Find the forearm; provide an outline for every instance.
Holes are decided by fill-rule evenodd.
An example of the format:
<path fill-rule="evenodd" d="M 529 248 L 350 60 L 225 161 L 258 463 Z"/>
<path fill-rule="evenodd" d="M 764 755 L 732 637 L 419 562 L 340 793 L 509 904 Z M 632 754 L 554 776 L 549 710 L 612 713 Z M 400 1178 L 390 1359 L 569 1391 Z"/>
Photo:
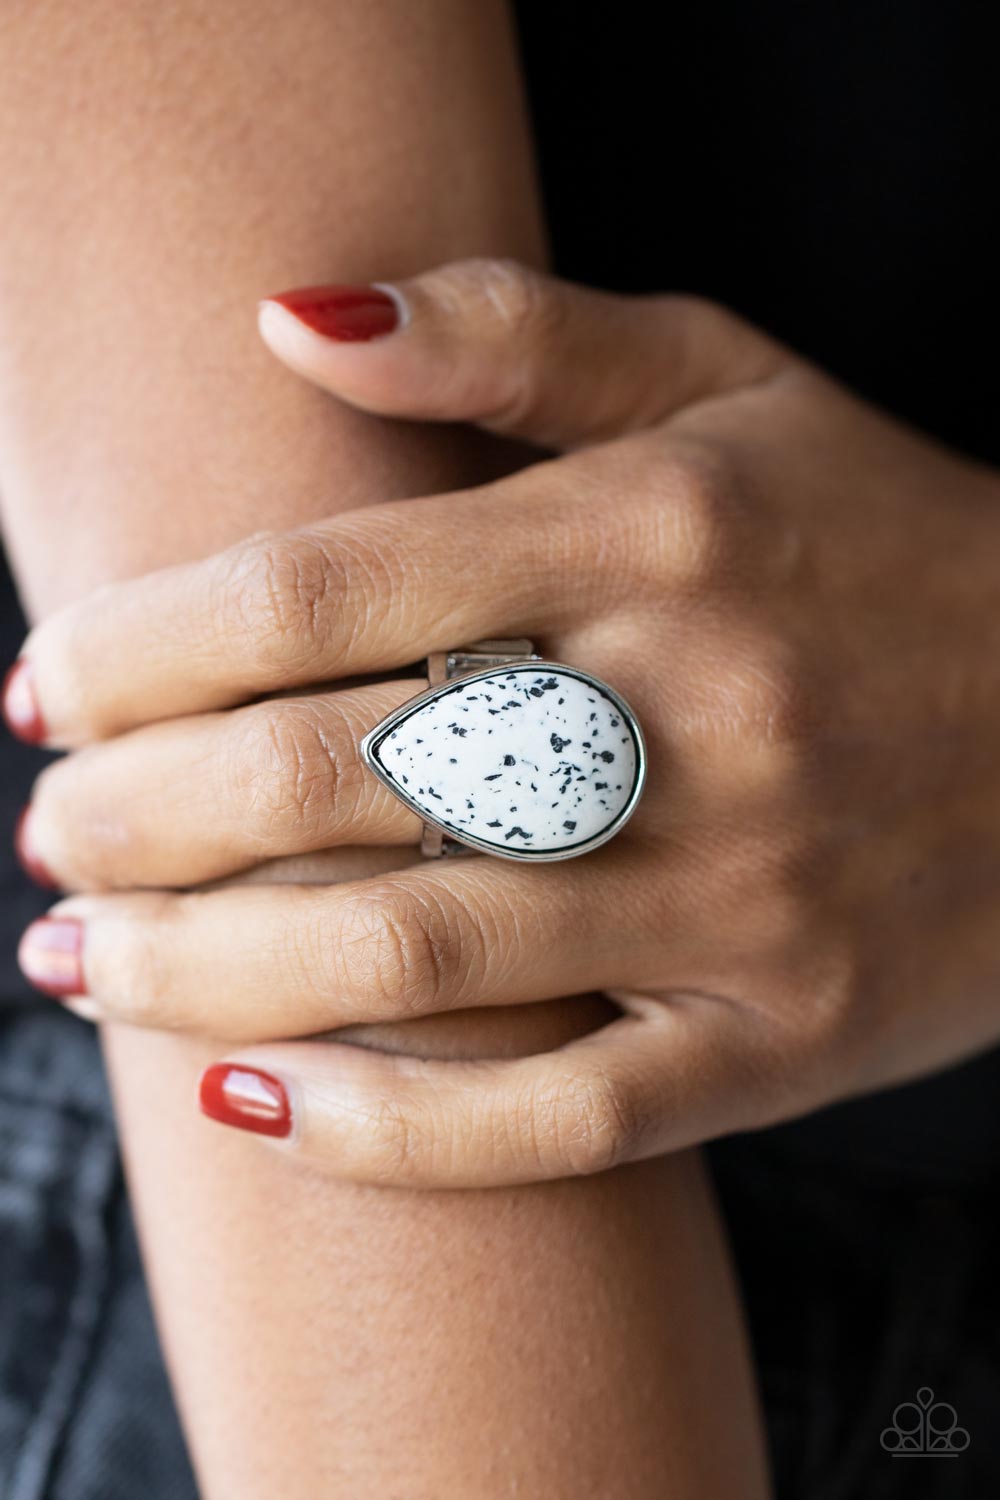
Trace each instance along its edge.
<path fill-rule="evenodd" d="M 262 292 L 315 281 L 395 277 L 443 258 L 489 251 L 538 258 L 540 241 L 520 109 L 502 18 L 491 4 L 459 1 L 257 4 L 72 6 L 61 3 L 9 11 L 0 38 L 7 80 L 1 170 L 9 200 L 0 270 L 0 470 L 9 536 L 28 604 L 39 615 L 106 580 L 214 549 L 251 530 L 291 524 L 347 507 L 475 479 L 483 458 L 456 434 L 381 424 L 334 406 L 274 366 L 257 342 L 252 310 Z M 693 1159 L 656 1163 L 586 1182 L 505 1193 L 419 1196 L 351 1188 L 309 1174 L 197 1119 L 193 1083 L 212 1047 L 122 1030 L 108 1036 L 115 1086 L 161 1325 L 206 1496 L 232 1496 L 501 1494 L 518 1478 L 526 1494 L 756 1494 L 755 1420 L 736 1310 L 712 1210 Z M 600 1019 L 600 1002 L 441 1022 L 421 1045 L 490 1053 L 546 1045 Z"/>

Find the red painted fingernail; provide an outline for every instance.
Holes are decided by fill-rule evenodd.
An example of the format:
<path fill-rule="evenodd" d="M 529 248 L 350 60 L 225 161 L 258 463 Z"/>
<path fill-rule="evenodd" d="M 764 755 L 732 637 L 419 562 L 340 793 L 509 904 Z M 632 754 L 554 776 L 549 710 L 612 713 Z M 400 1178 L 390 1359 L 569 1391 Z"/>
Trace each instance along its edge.
<path fill-rule="evenodd" d="M 13 841 L 15 853 L 21 866 L 31 879 L 42 888 L 52 890 L 59 889 L 58 884 L 34 849 L 31 834 L 31 808 L 30 804 L 22 809 L 15 826 Z"/>
<path fill-rule="evenodd" d="M 284 1085 L 271 1074 L 258 1069 L 230 1064 L 220 1063 L 209 1067 L 202 1076 L 199 1096 L 202 1112 L 215 1121 L 248 1131 L 275 1137 L 288 1137 L 292 1127 L 291 1109 Z"/>
<path fill-rule="evenodd" d="M 9 670 L 4 681 L 0 701 L 4 718 L 9 729 L 18 738 L 30 744 L 41 744 L 47 737 L 47 729 L 37 702 L 31 664 L 24 658 L 19 658 Z"/>
<path fill-rule="evenodd" d="M 303 288 L 281 293 L 265 299 L 283 307 L 314 332 L 338 342 L 362 342 L 385 336 L 399 325 L 399 308 L 395 299 L 375 286 L 329 286 Z"/>
<path fill-rule="evenodd" d="M 84 931 L 82 922 L 77 918 L 55 917 L 38 919 L 27 928 L 21 939 L 18 950 L 18 962 L 26 978 L 39 990 L 56 998 L 87 993 L 83 970 L 82 957 Z"/>

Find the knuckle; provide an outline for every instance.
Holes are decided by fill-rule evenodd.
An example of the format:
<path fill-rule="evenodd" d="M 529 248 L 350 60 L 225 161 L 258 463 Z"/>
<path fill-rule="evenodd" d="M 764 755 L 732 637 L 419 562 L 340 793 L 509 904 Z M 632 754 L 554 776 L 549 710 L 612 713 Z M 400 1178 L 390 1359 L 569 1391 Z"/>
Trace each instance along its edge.
<path fill-rule="evenodd" d="M 560 1176 L 590 1175 L 611 1169 L 634 1156 L 640 1148 L 641 1130 L 636 1095 L 625 1080 L 599 1066 L 590 1065 L 580 1069 L 537 1106 L 534 1112 L 537 1121 L 532 1146 L 535 1155 L 555 1162 Z"/>
<path fill-rule="evenodd" d="M 810 737 L 812 723 L 812 706 L 803 675 L 778 641 L 760 645 L 742 653 L 734 653 L 725 669 L 717 669 L 716 686 L 720 712 L 735 739 L 745 748 L 748 743 L 779 749 Z"/>
<path fill-rule="evenodd" d="M 368 1174 L 373 1184 L 382 1185 L 418 1180 L 436 1157 L 438 1135 L 431 1122 L 419 1114 L 412 1100 L 405 1102 L 388 1093 L 373 1104 L 368 1125 Z"/>
<path fill-rule="evenodd" d="M 769 337 L 728 307 L 709 298 L 685 293 L 665 295 L 652 300 L 659 303 L 660 313 L 668 323 L 680 366 L 694 368 L 704 364 L 706 353 L 722 377 L 746 383 L 769 376 L 787 357 Z"/>
<path fill-rule="evenodd" d="M 551 284 L 548 278 L 513 259 L 483 257 L 457 262 L 439 272 L 435 293 L 448 310 L 467 315 L 471 311 L 474 317 L 499 324 L 505 335 L 515 336 L 530 333 L 544 322 L 550 298 Z"/>
<path fill-rule="evenodd" d="M 653 471 L 653 481 L 662 519 L 664 553 L 676 588 L 701 588 L 730 569 L 737 541 L 738 523 L 744 509 L 744 492 L 733 458 L 719 446 L 689 442 L 674 447 Z"/>
<path fill-rule="evenodd" d="M 797 650 L 769 628 L 762 631 L 755 622 L 740 621 L 709 624 L 693 647 L 680 681 L 676 723 L 702 761 L 703 771 L 720 793 L 781 788 L 792 796 L 814 757 L 821 723 L 818 695 Z"/>
<path fill-rule="evenodd" d="M 665 590 L 682 602 L 688 596 L 699 597 L 725 586 L 746 566 L 745 557 L 749 492 L 734 454 L 720 444 L 690 437 L 666 439 L 659 431 L 645 433 L 615 446 L 613 456 L 597 450 L 581 462 L 599 488 L 614 483 L 624 496 L 620 506 L 620 547 L 626 560 L 631 592 L 662 603 Z M 614 460 L 615 472 L 609 469 L 609 457 Z"/>
<path fill-rule="evenodd" d="M 668 317 L 682 344 L 688 343 L 693 346 L 697 342 L 704 343 L 706 339 L 731 340 L 737 335 L 743 325 L 737 316 L 729 308 L 713 299 L 686 292 L 682 293 L 668 293 L 659 299 L 662 312 Z"/>
<path fill-rule="evenodd" d="M 377 888 L 352 901 L 338 949 L 340 971 L 345 986 L 372 1018 L 404 1019 L 446 1007 L 460 987 L 463 961 L 456 924 L 437 901 L 389 887 Z"/>
<path fill-rule="evenodd" d="M 320 716 L 310 704 L 289 702 L 258 705 L 236 716 L 234 746 L 222 769 L 226 785 L 236 791 L 247 814 L 246 830 L 260 842 L 262 858 L 274 854 L 276 842 L 307 845 L 328 825 L 334 806 L 342 816 L 345 798 L 352 802 L 356 795 L 349 769 L 352 758 L 344 753 L 345 735 L 339 734 L 335 711 Z"/>
<path fill-rule="evenodd" d="M 184 1017 L 179 1013 L 169 960 L 172 945 L 164 933 L 171 922 L 172 906 L 170 897 L 143 897 L 143 910 L 136 920 L 114 921 L 109 942 L 100 944 L 95 973 L 89 971 L 88 976 L 97 999 L 106 1001 L 111 1013 L 136 1024 L 168 1029 L 184 1024 Z"/>
<path fill-rule="evenodd" d="M 294 674 L 315 664 L 328 645 L 341 617 L 348 578 L 336 550 L 323 545 L 317 538 L 304 532 L 290 535 L 267 535 L 254 538 L 229 554 L 218 583 L 218 611 L 223 632 L 240 640 L 252 666 L 267 676 L 276 669 Z"/>
<path fill-rule="evenodd" d="M 504 353 L 516 350 L 516 358 L 502 357 L 496 364 L 502 375 L 494 380 L 485 402 L 480 393 L 473 397 L 477 419 L 500 431 L 516 429 L 540 407 L 549 352 L 560 343 L 565 327 L 566 294 L 555 281 L 510 259 L 464 261 L 446 270 L 438 295 L 446 310 L 469 325 L 480 343 Z M 454 379 L 461 384 L 451 397 L 461 407 L 471 395 L 461 382 L 469 381 L 478 391 L 476 367 L 457 363 Z"/>

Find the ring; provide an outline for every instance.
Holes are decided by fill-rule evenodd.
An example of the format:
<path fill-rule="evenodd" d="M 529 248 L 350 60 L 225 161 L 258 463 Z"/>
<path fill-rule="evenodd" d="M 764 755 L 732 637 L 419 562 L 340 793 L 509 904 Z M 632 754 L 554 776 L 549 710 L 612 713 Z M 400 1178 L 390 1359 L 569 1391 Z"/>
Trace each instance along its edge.
<path fill-rule="evenodd" d="M 613 689 L 589 673 L 535 656 L 529 641 L 487 641 L 427 658 L 430 686 L 367 732 L 360 746 L 364 764 L 401 801 L 424 821 L 423 853 L 429 857 L 478 851 L 519 861 L 551 861 L 585 855 L 617 834 L 632 814 L 642 793 L 646 771 L 645 743 L 635 714 Z"/>

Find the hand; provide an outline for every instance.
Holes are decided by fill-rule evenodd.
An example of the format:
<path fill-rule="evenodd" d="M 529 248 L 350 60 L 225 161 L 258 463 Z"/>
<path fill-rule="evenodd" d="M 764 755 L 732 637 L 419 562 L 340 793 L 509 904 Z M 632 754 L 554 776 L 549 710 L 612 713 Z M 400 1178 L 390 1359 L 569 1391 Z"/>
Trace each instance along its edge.
<path fill-rule="evenodd" d="M 388 504 L 285 535 L 261 535 L 215 558 L 109 588 L 35 629 L 6 697 L 12 719 L 78 751 L 42 774 L 23 837 L 61 882 L 81 890 L 25 936 L 21 958 L 30 977 L 87 999 L 92 1015 L 154 1027 L 195 1029 L 242 1044 L 207 1081 L 207 1106 L 348 1178 L 412 1185 L 490 1185 L 585 1172 L 769 1122 L 947 1064 L 1000 1036 L 1000 481 L 865 407 L 814 369 L 716 307 L 670 296 L 626 300 L 572 288 L 510 266 L 476 261 L 439 270 L 373 299 L 379 336 L 358 342 L 358 299 L 264 304 L 261 330 L 279 357 L 344 400 L 395 417 L 472 421 L 564 454 L 470 493 Z M 398 672 L 428 652 L 483 637 L 518 635 L 608 681 L 634 705 L 649 739 L 649 790 L 620 837 L 583 859 L 532 867 L 481 857 L 419 865 L 336 886 L 267 885 L 171 893 L 273 860 L 340 845 L 414 846 L 420 825 L 359 763 L 359 736 L 420 686 Z M 614 996 L 622 1018 L 540 1057 L 478 1062 L 430 1061 L 299 1039 L 345 1025 L 538 999 L 596 987 Z M 332 338 L 308 328 L 323 313 Z"/>

